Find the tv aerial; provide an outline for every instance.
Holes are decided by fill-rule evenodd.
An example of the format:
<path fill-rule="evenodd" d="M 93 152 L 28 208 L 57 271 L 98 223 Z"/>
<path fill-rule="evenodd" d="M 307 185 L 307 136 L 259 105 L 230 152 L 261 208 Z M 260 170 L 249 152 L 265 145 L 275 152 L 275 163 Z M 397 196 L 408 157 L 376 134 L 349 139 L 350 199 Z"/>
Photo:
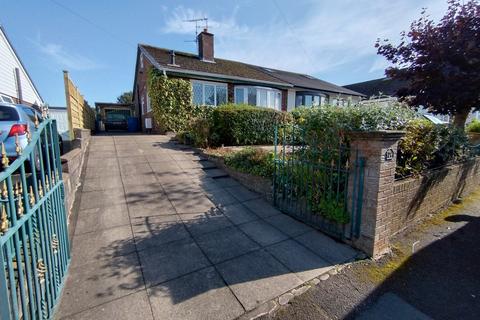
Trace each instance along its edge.
<path fill-rule="evenodd" d="M 206 17 L 202 17 L 204 18 L 196 18 L 192 19 L 184 20 L 184 22 L 194 22 L 195 24 L 195 39 L 193 40 L 184 40 L 184 42 L 195 42 L 197 45 L 198 47 L 198 42 L 197 37 L 198 39 L 199 30 L 204 29 L 208 30 L 208 18 Z"/>

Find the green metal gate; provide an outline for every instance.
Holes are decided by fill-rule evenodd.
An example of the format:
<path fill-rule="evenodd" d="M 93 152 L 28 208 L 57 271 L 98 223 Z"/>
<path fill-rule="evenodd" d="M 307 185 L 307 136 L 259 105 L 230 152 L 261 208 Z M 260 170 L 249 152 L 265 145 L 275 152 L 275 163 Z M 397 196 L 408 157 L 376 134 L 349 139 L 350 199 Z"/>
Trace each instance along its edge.
<path fill-rule="evenodd" d="M 358 152 L 343 144 L 333 146 L 318 142 L 323 140 L 308 135 L 296 125 L 278 125 L 275 130 L 275 167 L 273 183 L 273 196 L 274 204 L 282 211 L 338 239 L 358 237 L 360 232 L 364 175 L 364 159 L 358 156 Z"/>
<path fill-rule="evenodd" d="M 70 260 L 70 254 L 64 198 L 64 192 L 57 130 L 55 120 L 45 119 L 39 124 L 37 119 L 35 129 L 31 134 L 27 127 L 28 146 L 23 151 L 17 143 L 17 153 L 19 157 L 9 165 L 9 161 L 5 153 L 5 148 L 2 144 L 2 162 L 4 171 L 0 173 L 0 295 L 0 319 L 51 319 L 60 295 Z"/>

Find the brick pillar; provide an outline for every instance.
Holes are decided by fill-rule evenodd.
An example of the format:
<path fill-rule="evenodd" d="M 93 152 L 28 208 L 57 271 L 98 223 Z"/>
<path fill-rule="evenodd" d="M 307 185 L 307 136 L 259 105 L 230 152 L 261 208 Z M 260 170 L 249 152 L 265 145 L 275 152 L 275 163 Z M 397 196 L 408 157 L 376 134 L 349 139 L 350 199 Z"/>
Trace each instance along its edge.
<path fill-rule="evenodd" d="M 283 111 L 287 111 L 288 95 L 288 91 L 284 89 L 282 89 L 281 92 L 281 110 Z"/>
<path fill-rule="evenodd" d="M 351 156 L 350 163 L 354 164 L 358 152 L 358 156 L 365 159 L 364 168 L 363 198 L 357 201 L 362 201 L 360 233 L 358 238 L 352 238 L 352 244 L 372 257 L 378 256 L 388 251 L 388 222 L 388 213 L 392 210 L 391 206 L 388 202 L 388 198 L 392 194 L 395 175 L 397 148 L 399 140 L 403 137 L 404 132 L 400 131 L 377 131 L 373 132 L 358 132 L 350 134 L 351 142 Z M 349 205 L 351 207 L 351 199 L 357 196 L 353 194 L 353 184 L 354 174 L 350 174 Z M 357 195 L 359 189 L 357 186 L 356 191 Z"/>
<path fill-rule="evenodd" d="M 233 103 L 235 102 L 234 97 L 234 84 L 230 83 L 227 83 L 227 102 L 229 103 Z"/>

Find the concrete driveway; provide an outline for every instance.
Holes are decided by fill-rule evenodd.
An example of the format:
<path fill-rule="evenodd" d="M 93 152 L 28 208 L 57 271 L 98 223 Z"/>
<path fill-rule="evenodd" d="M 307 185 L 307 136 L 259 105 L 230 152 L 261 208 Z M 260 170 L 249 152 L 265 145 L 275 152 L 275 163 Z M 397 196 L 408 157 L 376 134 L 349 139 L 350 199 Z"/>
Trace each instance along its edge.
<path fill-rule="evenodd" d="M 234 319 L 326 272 L 335 266 L 354 258 L 356 252 L 282 213 L 192 151 L 169 141 L 169 137 L 157 135 L 94 136 L 90 146 L 85 178 L 83 182 L 79 216 L 74 236 L 72 252 L 73 257 L 57 318 L 77 319 Z"/>

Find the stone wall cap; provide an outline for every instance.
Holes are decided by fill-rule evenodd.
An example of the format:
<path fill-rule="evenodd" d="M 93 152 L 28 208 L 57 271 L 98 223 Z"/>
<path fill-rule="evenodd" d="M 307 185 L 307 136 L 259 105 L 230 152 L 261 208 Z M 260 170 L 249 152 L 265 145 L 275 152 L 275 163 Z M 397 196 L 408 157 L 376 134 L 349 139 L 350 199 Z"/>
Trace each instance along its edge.
<path fill-rule="evenodd" d="M 365 139 L 372 140 L 398 140 L 402 138 L 406 133 L 405 131 L 397 130 L 378 130 L 376 131 L 353 131 L 348 133 L 349 136 L 354 140 L 367 140 Z"/>

